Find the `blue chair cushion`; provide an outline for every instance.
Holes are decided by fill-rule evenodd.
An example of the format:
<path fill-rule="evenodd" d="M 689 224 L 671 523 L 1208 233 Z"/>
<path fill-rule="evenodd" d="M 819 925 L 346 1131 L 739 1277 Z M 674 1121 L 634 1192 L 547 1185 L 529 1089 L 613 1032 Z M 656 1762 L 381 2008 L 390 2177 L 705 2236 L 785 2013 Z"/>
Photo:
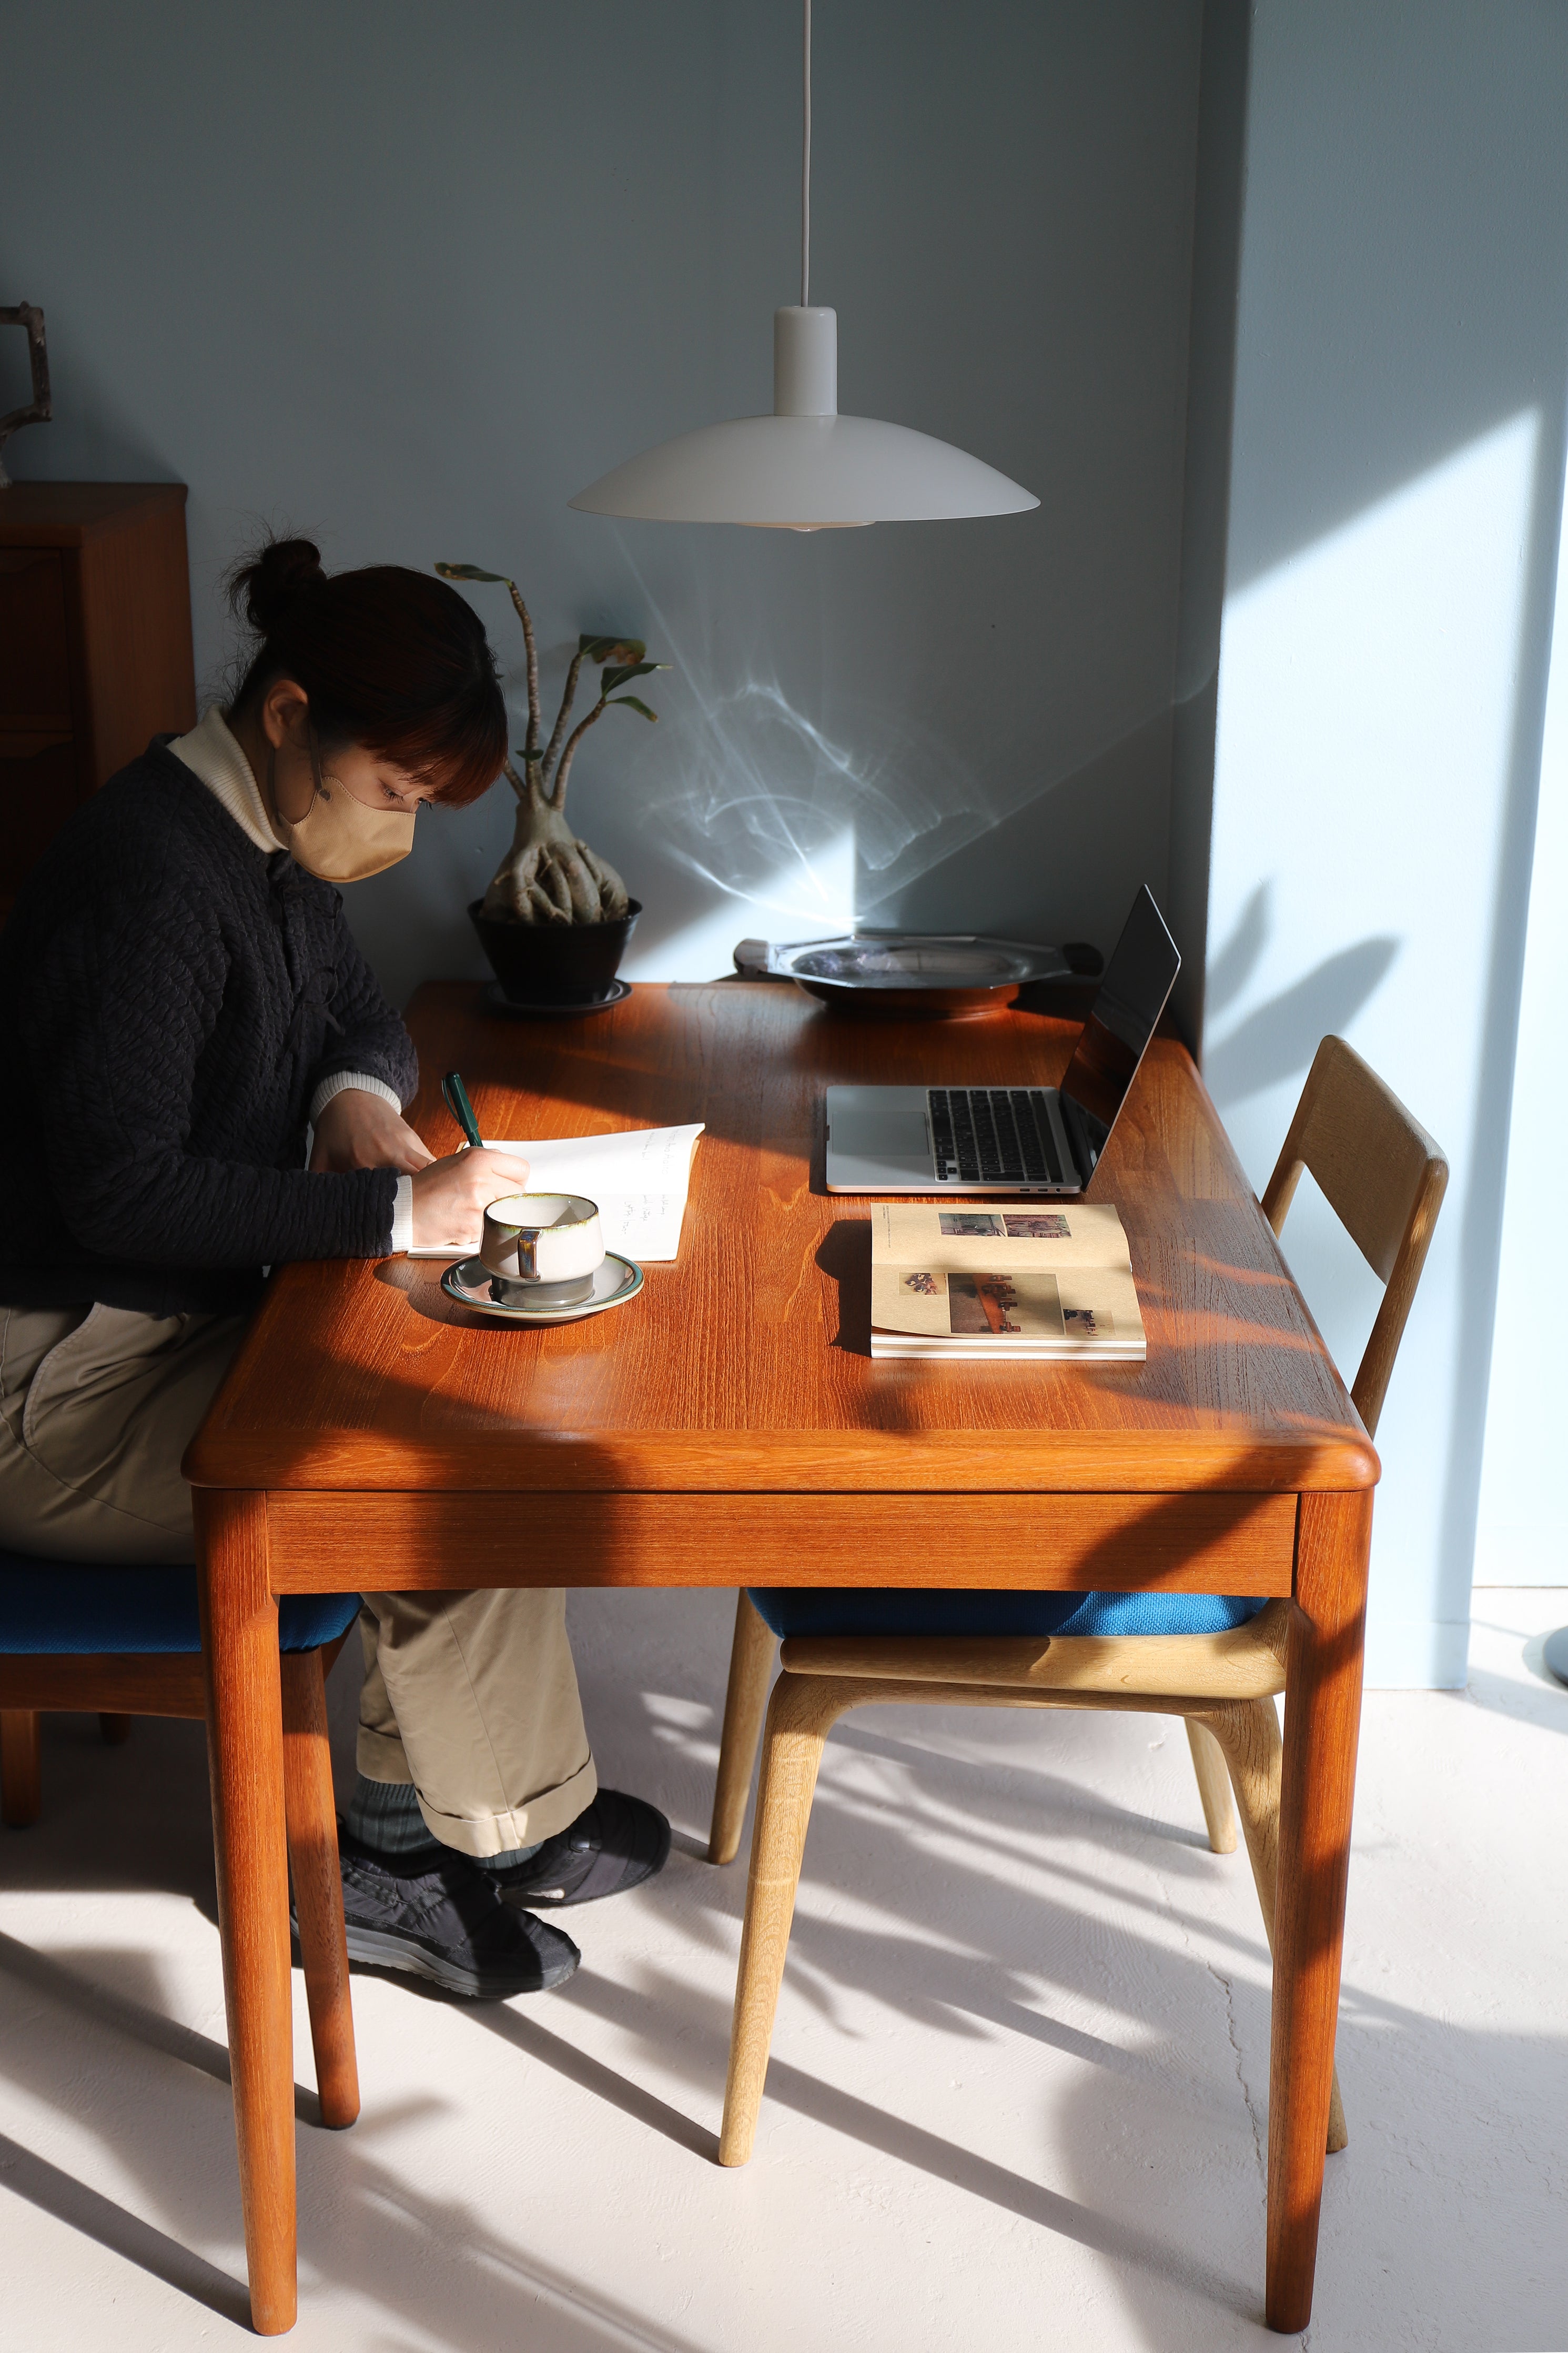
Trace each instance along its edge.
<path fill-rule="evenodd" d="M 1262 1599 L 1194 1595 L 1176 1592 L 1083 1592 L 918 1588 L 751 1588 L 749 1598 L 765 1621 L 778 1636 L 1040 1636 L 1187 1634 L 1222 1632 L 1245 1623 L 1266 1606 Z"/>
<path fill-rule="evenodd" d="M 0 1552 L 0 1655 L 196 1653 L 201 1649 L 196 1576 L 194 1567 L 165 1566 L 141 1567 L 59 1562 Z M 360 1609 L 358 1595 L 307 1595 L 279 1597 L 279 1647 L 287 1652 L 316 1649 L 336 1639 L 351 1626 Z"/>

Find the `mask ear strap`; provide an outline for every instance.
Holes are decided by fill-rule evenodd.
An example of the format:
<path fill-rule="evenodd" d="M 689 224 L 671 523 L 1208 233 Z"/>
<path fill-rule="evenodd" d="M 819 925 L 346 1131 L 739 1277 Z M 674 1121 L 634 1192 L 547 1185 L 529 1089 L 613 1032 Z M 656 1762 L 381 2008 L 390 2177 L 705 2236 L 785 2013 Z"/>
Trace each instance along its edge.
<path fill-rule="evenodd" d="M 262 797 L 268 818 L 275 831 L 287 821 L 282 819 L 279 814 L 276 785 L 277 748 L 268 745 L 264 783 L 262 786 Z"/>
<path fill-rule="evenodd" d="M 322 799 L 331 800 L 325 782 L 315 730 L 307 719 L 307 730 L 314 787 L 314 797 Z"/>

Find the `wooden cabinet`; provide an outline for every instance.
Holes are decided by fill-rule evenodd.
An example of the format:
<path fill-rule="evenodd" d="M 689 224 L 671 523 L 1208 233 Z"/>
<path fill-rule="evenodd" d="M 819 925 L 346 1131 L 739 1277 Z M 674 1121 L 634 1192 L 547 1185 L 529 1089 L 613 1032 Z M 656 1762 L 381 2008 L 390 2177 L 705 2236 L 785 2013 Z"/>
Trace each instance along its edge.
<path fill-rule="evenodd" d="M 0 913 L 9 907 L 19 883 L 71 810 L 143 750 L 153 733 L 188 730 L 196 716 L 183 485 L 20 482 L 0 489 Z"/>

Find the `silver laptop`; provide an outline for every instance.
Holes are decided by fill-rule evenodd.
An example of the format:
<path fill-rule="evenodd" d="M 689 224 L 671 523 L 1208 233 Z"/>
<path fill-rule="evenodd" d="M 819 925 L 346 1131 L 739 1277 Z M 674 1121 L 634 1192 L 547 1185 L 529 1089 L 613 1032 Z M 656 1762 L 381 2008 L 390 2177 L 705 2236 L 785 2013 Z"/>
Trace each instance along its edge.
<path fill-rule="evenodd" d="M 1181 963 L 1178 952 L 1147 885 L 1142 886 L 1110 962 L 1060 1088 L 972 1086 L 960 1083 L 921 1086 L 836 1086 L 826 1090 L 826 1187 L 829 1192 L 889 1195 L 1005 1191 L 1020 1195 L 1077 1196 L 1083 1191 L 1093 1173 L 1168 998 Z"/>

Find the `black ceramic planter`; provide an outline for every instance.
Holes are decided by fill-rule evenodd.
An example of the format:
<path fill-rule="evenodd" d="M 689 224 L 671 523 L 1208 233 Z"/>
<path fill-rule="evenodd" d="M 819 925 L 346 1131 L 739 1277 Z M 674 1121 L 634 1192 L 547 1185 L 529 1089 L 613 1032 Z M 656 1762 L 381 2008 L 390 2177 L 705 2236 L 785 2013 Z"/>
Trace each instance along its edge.
<path fill-rule="evenodd" d="M 622 956 L 642 910 L 640 902 L 631 898 L 625 918 L 594 924 L 527 924 L 484 915 L 481 900 L 470 902 L 468 912 L 505 997 L 518 1005 L 586 1007 L 603 1003 L 614 986 Z"/>

